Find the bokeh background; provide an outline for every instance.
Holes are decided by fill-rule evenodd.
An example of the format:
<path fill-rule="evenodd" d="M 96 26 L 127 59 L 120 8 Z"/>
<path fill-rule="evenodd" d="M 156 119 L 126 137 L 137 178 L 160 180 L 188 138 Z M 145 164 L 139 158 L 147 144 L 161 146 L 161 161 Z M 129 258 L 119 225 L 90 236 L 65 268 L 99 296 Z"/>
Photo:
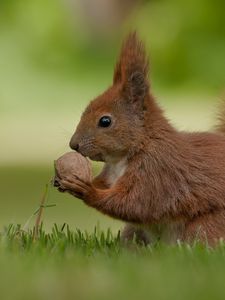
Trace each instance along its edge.
<path fill-rule="evenodd" d="M 37 208 L 47 183 L 49 183 L 53 174 L 53 160 L 65 152 L 69 150 L 68 143 L 83 110 L 88 102 L 111 84 L 113 68 L 122 38 L 132 29 L 136 29 L 145 41 L 151 60 L 151 85 L 153 93 L 161 104 L 174 126 L 182 130 L 207 130 L 213 127 L 219 99 L 223 98 L 225 83 L 225 0 L 191 0 L 187 1 L 173 0 L 26 0 L 0 0 L 0 7 L 0 224 L 0 228 L 10 223 L 20 223 L 27 226 L 33 226 L 34 218 L 30 218 Z M 47 230 L 55 223 L 61 224 L 68 223 L 70 227 L 91 230 L 98 222 L 101 228 L 111 227 L 115 231 L 121 227 L 121 223 L 104 216 L 87 207 L 77 199 L 59 193 L 49 186 L 48 195 L 48 203 L 57 205 L 44 210 L 44 226 Z M 98 171 L 100 166 L 94 163 L 94 172 Z"/>

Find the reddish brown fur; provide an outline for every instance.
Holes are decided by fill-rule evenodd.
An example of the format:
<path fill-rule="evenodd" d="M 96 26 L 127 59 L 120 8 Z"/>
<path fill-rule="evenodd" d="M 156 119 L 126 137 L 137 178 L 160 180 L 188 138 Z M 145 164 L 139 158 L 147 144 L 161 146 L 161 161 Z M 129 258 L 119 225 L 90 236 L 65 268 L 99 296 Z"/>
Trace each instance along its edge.
<path fill-rule="evenodd" d="M 105 165 L 100 175 L 95 178 L 93 182 L 84 182 L 77 178 L 70 178 L 61 182 L 62 186 L 81 199 L 88 205 L 93 207 L 105 214 L 129 223 L 124 232 L 124 238 L 131 238 L 134 232 L 146 241 L 154 240 L 153 236 L 169 242 L 174 242 L 178 239 L 189 242 L 199 239 L 212 245 L 220 238 L 225 238 L 225 137 L 220 133 L 193 133 L 179 132 L 171 126 L 149 91 L 148 72 L 148 60 L 145 54 L 143 43 L 138 40 L 137 35 L 134 33 L 129 35 L 122 48 L 120 58 L 115 69 L 113 84 L 106 92 L 90 103 L 83 115 L 75 133 L 71 140 L 71 147 L 75 148 L 78 144 L 80 153 L 93 159 L 105 161 Z M 98 120 L 104 115 L 111 115 L 113 124 L 108 128 L 98 128 Z"/>

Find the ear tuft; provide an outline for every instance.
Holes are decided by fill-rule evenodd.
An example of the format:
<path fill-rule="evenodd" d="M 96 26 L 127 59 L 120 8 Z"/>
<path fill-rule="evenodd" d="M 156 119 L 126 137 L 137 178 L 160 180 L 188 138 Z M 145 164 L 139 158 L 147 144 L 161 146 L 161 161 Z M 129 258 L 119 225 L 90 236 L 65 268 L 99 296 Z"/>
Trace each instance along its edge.
<path fill-rule="evenodd" d="M 117 63 L 115 68 L 113 82 L 115 84 L 120 82 L 125 83 L 130 80 L 131 77 L 138 72 L 141 73 L 146 82 L 147 80 L 149 68 L 149 61 L 145 51 L 145 48 L 143 43 L 138 37 L 136 32 L 131 32 L 125 40 L 122 46 L 121 52 Z M 137 80 L 140 80 L 141 76 L 137 76 L 140 78 Z"/>

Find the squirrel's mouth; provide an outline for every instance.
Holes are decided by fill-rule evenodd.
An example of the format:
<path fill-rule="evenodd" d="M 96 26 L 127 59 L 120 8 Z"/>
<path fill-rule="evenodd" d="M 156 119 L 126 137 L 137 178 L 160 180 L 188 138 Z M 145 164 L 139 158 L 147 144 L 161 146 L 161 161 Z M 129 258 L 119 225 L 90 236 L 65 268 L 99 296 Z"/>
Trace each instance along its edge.
<path fill-rule="evenodd" d="M 99 161 L 104 162 L 104 160 L 101 154 L 100 153 L 98 154 L 88 156 L 91 160 L 95 161 Z"/>
<path fill-rule="evenodd" d="M 95 161 L 99 161 L 103 162 L 105 161 L 103 156 L 101 152 L 93 145 L 89 143 L 85 143 L 87 144 L 80 144 L 78 148 L 78 149 L 75 150 L 85 157 L 87 157 L 92 160 Z"/>

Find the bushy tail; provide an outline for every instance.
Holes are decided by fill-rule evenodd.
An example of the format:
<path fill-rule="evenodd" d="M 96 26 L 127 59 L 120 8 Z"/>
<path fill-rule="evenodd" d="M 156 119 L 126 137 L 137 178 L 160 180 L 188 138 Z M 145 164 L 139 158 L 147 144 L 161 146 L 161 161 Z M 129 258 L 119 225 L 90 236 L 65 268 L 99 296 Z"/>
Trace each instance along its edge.
<path fill-rule="evenodd" d="M 220 101 L 222 102 L 220 103 L 218 112 L 217 123 L 215 127 L 216 131 L 225 135 L 225 100 L 222 100 L 224 101 Z"/>

